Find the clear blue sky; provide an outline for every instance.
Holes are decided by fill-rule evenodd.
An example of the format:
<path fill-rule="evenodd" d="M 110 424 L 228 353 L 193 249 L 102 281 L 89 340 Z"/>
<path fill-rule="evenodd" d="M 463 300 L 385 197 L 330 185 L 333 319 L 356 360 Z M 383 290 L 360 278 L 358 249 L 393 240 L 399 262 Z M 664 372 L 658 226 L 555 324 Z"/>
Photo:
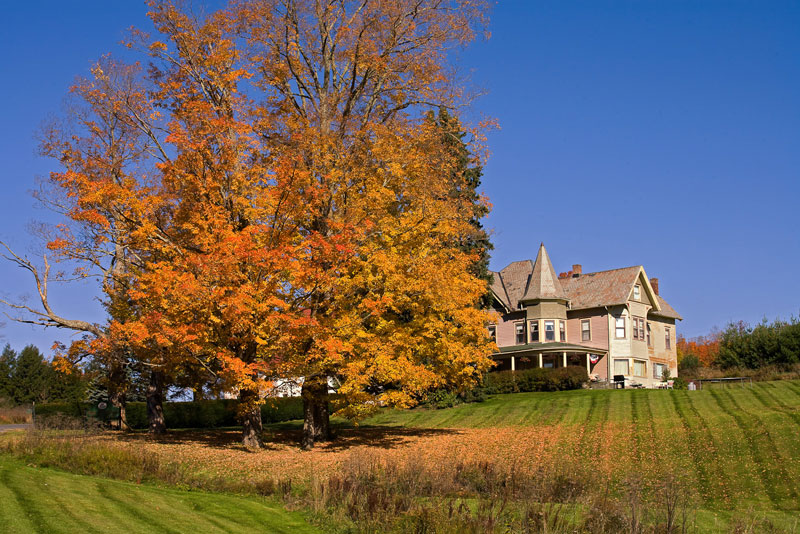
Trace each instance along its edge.
<path fill-rule="evenodd" d="M 739 318 L 751 322 L 800 312 L 800 238 L 797 203 L 800 198 L 800 3 L 771 1 L 553 2 L 500 2 L 493 12 L 490 41 L 479 42 L 460 54 L 460 63 L 489 94 L 475 102 L 474 113 L 497 118 L 502 128 L 489 136 L 491 159 L 485 171 L 484 188 L 495 208 L 487 223 L 494 233 L 493 269 L 499 269 L 514 260 L 532 258 L 542 240 L 559 271 L 581 262 L 585 272 L 642 264 L 650 276 L 660 277 L 661 293 L 685 318 L 678 331 L 690 337 Z M 0 197 L 0 237 L 32 254 L 38 245 L 26 234 L 30 222 L 49 218 L 29 196 L 36 176 L 48 172 L 50 163 L 36 156 L 34 133 L 43 119 L 57 110 L 74 76 L 86 73 L 91 61 L 106 52 L 116 51 L 127 26 L 148 27 L 142 2 L 83 0 L 79 2 L 20 2 L 4 7 L 0 33 L 0 102 L 4 102 L 0 142 L 2 193 Z M 56 292 L 55 305 L 65 315 L 101 318 L 100 309 L 87 287 Z M 32 341 L 44 349 L 67 334 L 7 323 L 0 334 L 16 348 Z M 32 294 L 30 281 L 21 271 L 0 263 L 0 291 L 7 295 Z"/>

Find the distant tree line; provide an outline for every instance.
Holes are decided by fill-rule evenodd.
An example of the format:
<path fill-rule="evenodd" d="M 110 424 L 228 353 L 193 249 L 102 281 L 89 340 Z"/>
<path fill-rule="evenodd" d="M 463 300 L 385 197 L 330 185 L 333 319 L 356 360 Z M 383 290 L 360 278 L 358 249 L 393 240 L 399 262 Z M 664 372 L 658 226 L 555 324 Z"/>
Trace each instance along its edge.
<path fill-rule="evenodd" d="M 680 370 L 691 372 L 700 367 L 707 367 L 723 369 L 739 368 L 746 369 L 758 369 L 770 366 L 791 367 L 800 364 L 800 320 L 792 317 L 788 320 L 777 319 L 771 322 L 766 319 L 755 325 L 751 325 L 743 321 L 729 323 L 725 329 L 712 331 L 709 335 L 688 339 L 679 336 L 677 345 Z"/>
<path fill-rule="evenodd" d="M 0 356 L 0 400 L 15 405 L 50 402 L 76 402 L 84 400 L 90 384 L 87 375 L 78 371 L 68 374 L 62 373 L 54 369 L 50 362 L 46 360 L 37 347 L 29 344 L 18 353 L 7 344 Z"/>

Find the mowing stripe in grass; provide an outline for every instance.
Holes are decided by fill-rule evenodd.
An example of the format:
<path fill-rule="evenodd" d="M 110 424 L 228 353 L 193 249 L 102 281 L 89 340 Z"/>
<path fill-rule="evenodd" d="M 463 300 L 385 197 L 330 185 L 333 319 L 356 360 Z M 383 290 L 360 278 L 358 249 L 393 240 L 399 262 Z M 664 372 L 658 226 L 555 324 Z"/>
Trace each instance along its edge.
<path fill-rule="evenodd" d="M 649 435 L 647 440 L 650 455 L 654 461 L 659 461 L 661 456 L 661 450 L 656 446 L 657 440 L 657 434 L 654 416 L 651 404 L 651 400 L 653 397 L 653 393 L 649 391 L 645 391 L 645 400 L 644 404 L 645 408 L 645 417 L 647 421 L 647 428 Z"/>
<path fill-rule="evenodd" d="M 769 465 L 765 462 L 758 445 L 758 438 L 757 434 L 745 420 L 723 400 L 720 391 L 726 390 L 709 389 L 710 394 L 722 411 L 731 417 L 735 423 L 745 436 L 745 441 L 750 451 L 750 455 L 757 468 L 755 474 L 761 479 L 765 492 L 772 503 L 777 509 L 782 509 L 782 499 L 776 490 L 778 482 L 772 475 L 772 470 Z"/>
<path fill-rule="evenodd" d="M 7 534 L 15 534 L 18 532 L 30 532 L 38 530 L 34 522 L 25 508 L 24 503 L 20 501 L 15 491 L 13 491 L 8 482 L 10 471 L 0 468 L 0 504 L 0 519 L 4 529 L 8 529 Z"/>
<path fill-rule="evenodd" d="M 800 383 L 798 383 L 794 381 L 786 381 L 786 385 L 788 389 L 794 393 L 799 397 L 800 397 Z"/>
<path fill-rule="evenodd" d="M 633 454 L 638 465 L 641 461 L 641 448 L 640 427 L 639 422 L 640 418 L 639 411 L 639 392 L 632 392 L 629 396 L 633 429 L 632 433 L 633 445 Z"/>
<path fill-rule="evenodd" d="M 768 427 L 763 421 L 760 415 L 751 411 L 744 409 L 742 405 L 730 391 L 724 390 L 723 393 L 727 396 L 727 400 L 732 404 L 736 411 L 730 412 L 736 414 L 735 418 L 745 424 L 750 430 L 754 439 L 766 441 L 766 450 L 763 446 L 756 449 L 753 443 L 754 451 L 763 450 L 772 458 L 775 468 L 780 474 L 776 481 L 775 487 L 783 487 L 786 492 L 786 498 L 798 504 L 798 494 L 793 483 L 791 481 L 792 478 L 785 467 L 787 461 L 780 452 L 781 448 L 776 443 Z M 749 414 L 750 420 L 740 416 L 742 413 Z M 797 506 L 788 508 L 796 510 Z M 783 484 L 778 484 L 778 482 L 783 482 Z"/>
<path fill-rule="evenodd" d="M 30 481 L 34 482 L 37 493 L 34 498 L 38 502 L 47 502 L 47 509 L 50 514 L 48 523 L 49 527 L 48 531 L 56 531 L 69 533 L 80 532 L 104 533 L 108 529 L 97 528 L 85 519 L 85 514 L 76 514 L 63 496 L 69 493 L 65 491 L 62 484 L 53 484 L 53 480 L 46 479 L 41 471 L 29 470 L 24 475 L 20 472 L 16 472 L 16 476 L 23 476 Z"/>
<path fill-rule="evenodd" d="M 782 413 L 788 416 L 794 422 L 796 426 L 800 426 L 800 414 L 776 396 L 767 388 L 757 386 L 757 387 L 752 390 L 754 396 L 766 407 L 773 408 L 774 411 Z M 769 404 L 765 398 L 765 396 L 772 400 L 774 404 Z"/>
<path fill-rule="evenodd" d="M 700 490 L 701 497 L 705 505 L 710 508 L 714 508 L 714 500 L 712 497 L 710 479 L 704 459 L 700 457 L 699 452 L 705 445 L 701 443 L 699 438 L 695 433 L 686 411 L 678 400 L 678 396 L 682 395 L 684 399 L 686 398 L 684 392 L 670 391 L 671 400 L 684 428 L 688 445 L 688 451 L 692 459 Z M 707 438 L 713 441 L 711 434 L 703 421 L 699 420 L 701 429 L 705 433 Z"/>
<path fill-rule="evenodd" d="M 47 523 L 40 510 L 40 504 L 36 499 L 29 496 L 20 488 L 19 483 L 9 470 L 0 470 L 0 483 L 12 492 L 14 500 L 23 511 L 36 532 L 48 532 Z"/>
<path fill-rule="evenodd" d="M 129 502 L 129 497 L 119 495 L 119 487 L 103 481 L 97 480 L 96 485 L 102 498 L 108 501 L 125 512 L 129 519 L 143 525 L 148 525 L 159 532 L 168 533 L 180 534 L 179 531 L 173 529 L 165 523 L 158 520 L 157 514 L 144 512 L 139 506 L 136 506 Z"/>

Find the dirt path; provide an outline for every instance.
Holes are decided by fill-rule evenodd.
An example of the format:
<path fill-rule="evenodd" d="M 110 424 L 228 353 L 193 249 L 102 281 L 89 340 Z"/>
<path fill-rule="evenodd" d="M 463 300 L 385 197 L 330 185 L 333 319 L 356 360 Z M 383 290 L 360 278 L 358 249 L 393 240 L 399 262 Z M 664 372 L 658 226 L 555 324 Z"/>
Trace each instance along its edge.
<path fill-rule="evenodd" d="M 5 431 L 18 430 L 26 429 L 30 427 L 30 424 L 0 424 L 0 433 Z"/>

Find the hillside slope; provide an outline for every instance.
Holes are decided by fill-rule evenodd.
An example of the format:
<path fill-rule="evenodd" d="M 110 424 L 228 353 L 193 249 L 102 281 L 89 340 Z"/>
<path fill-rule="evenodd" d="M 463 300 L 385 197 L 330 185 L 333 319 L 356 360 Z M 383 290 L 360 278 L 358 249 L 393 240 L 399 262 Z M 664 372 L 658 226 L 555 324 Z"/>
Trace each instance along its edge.
<path fill-rule="evenodd" d="M 385 411 L 370 419 L 368 424 L 426 428 L 516 428 L 519 443 L 508 446 L 521 452 L 531 450 L 530 439 L 542 440 L 540 458 L 576 457 L 599 470 L 612 474 L 637 473 L 654 480 L 670 472 L 686 475 L 697 489 L 705 509 L 730 510 L 746 506 L 761 510 L 800 511 L 800 384 L 796 381 L 756 383 L 752 386 L 698 391 L 638 390 L 612 390 L 500 395 L 481 403 L 463 405 L 443 410 Z"/>

